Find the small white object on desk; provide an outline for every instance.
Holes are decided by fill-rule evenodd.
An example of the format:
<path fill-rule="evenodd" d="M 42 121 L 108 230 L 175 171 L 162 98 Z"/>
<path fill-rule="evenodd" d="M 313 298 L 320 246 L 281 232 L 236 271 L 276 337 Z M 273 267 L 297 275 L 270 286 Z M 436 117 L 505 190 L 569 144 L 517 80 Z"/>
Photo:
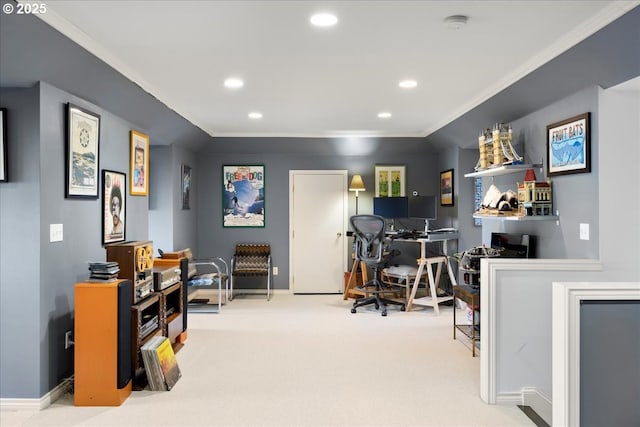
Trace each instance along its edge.
<path fill-rule="evenodd" d="M 441 228 L 430 231 L 433 233 L 451 233 L 459 231 L 455 228 Z"/>

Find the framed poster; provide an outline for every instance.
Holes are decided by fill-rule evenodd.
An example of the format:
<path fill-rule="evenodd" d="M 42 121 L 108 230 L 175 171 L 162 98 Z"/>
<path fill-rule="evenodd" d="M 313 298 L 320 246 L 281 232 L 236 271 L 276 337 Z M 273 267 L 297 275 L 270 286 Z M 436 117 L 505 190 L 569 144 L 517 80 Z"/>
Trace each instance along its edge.
<path fill-rule="evenodd" d="M 8 171 L 7 164 L 8 166 L 7 151 L 7 113 L 5 108 L 0 108 L 0 182 L 8 182 Z"/>
<path fill-rule="evenodd" d="M 440 173 L 440 206 L 454 206 L 454 173 L 453 169 L 449 169 Z"/>
<path fill-rule="evenodd" d="M 130 194 L 136 196 L 144 196 L 148 195 L 148 187 L 149 149 L 149 136 L 131 129 L 130 134 Z"/>
<path fill-rule="evenodd" d="M 265 227 L 265 169 L 263 165 L 244 165 L 238 166 L 224 165 L 222 181 L 223 187 L 223 227 Z"/>
<path fill-rule="evenodd" d="M 375 197 L 404 197 L 406 194 L 406 167 L 402 165 L 387 166 L 385 165 L 375 165 Z"/>
<path fill-rule="evenodd" d="M 182 165 L 181 179 L 182 199 L 182 210 L 190 210 L 190 202 L 191 178 L 191 174 L 192 170 L 190 166 Z"/>
<path fill-rule="evenodd" d="M 100 132 L 100 116 L 68 102 L 66 112 L 67 119 L 66 123 L 67 131 L 65 164 L 66 162 L 65 185 L 65 198 L 79 198 L 98 199 L 98 191 L 99 140 Z"/>
<path fill-rule="evenodd" d="M 125 240 L 126 214 L 126 192 L 125 188 L 126 182 L 126 174 L 119 172 L 107 170 L 102 170 L 102 209 L 103 215 L 102 238 L 103 244 L 113 243 Z"/>
<path fill-rule="evenodd" d="M 552 176 L 581 173 L 587 173 L 591 171 L 590 158 L 590 113 L 585 113 L 547 126 L 547 163 L 548 165 L 547 176 Z"/>

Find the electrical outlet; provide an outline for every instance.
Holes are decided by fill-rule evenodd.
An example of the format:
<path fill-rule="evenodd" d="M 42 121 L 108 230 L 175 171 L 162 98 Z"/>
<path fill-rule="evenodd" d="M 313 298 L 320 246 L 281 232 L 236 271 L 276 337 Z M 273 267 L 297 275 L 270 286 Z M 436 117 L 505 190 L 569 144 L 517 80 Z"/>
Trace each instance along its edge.
<path fill-rule="evenodd" d="M 279 267 L 275 266 L 273 268 L 273 273 L 274 277 L 276 275 L 278 275 L 278 268 Z"/>
<path fill-rule="evenodd" d="M 74 343 L 72 340 L 72 331 L 68 331 L 66 332 L 65 333 L 65 349 L 69 349 L 70 347 L 74 345 Z"/>

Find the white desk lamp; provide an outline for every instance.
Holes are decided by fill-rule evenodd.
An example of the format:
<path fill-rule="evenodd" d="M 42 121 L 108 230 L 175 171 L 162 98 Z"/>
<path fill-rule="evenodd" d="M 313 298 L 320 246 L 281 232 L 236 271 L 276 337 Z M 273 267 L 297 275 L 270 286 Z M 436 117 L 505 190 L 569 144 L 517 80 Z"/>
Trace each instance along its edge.
<path fill-rule="evenodd" d="M 354 175 L 352 178 L 349 188 L 349 191 L 354 191 L 357 193 L 355 194 L 356 200 L 356 208 L 355 213 L 357 216 L 358 212 L 358 197 L 359 191 L 365 191 L 365 188 L 363 180 L 361 176 L 362 175 Z"/>

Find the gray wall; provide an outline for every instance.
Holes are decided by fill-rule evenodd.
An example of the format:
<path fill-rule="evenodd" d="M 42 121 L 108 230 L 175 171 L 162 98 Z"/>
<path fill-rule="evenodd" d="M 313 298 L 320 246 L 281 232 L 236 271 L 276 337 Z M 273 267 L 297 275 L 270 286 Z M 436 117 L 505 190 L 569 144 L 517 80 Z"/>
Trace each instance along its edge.
<path fill-rule="evenodd" d="M 638 162 L 640 156 L 640 94 L 636 83 L 636 91 L 613 89 L 599 91 L 600 108 L 599 121 L 599 166 L 600 170 L 598 199 L 599 203 L 600 259 L 610 273 L 610 280 L 640 280 L 640 267 L 638 250 L 640 242 L 640 169 Z"/>
<path fill-rule="evenodd" d="M 430 153 L 429 147 L 413 139 L 400 139 L 388 142 L 392 148 L 404 144 L 413 146 L 410 152 L 377 150 L 357 156 L 330 153 L 332 142 L 327 139 L 310 140 L 305 139 L 286 141 L 294 146 L 305 145 L 315 145 L 311 152 L 303 153 L 292 153 L 281 151 L 266 153 L 229 153 L 235 145 L 240 150 L 255 143 L 256 139 L 242 138 L 220 139 L 209 148 L 198 153 L 196 165 L 194 171 L 197 178 L 196 194 L 198 242 L 195 256 L 203 258 L 218 256 L 230 260 L 236 243 L 247 242 L 267 242 L 271 244 L 274 265 L 279 267 L 279 275 L 274 278 L 274 289 L 289 289 L 288 279 L 289 275 L 289 170 L 328 170 L 345 169 L 349 171 L 349 179 L 355 173 L 362 174 L 367 190 L 359 195 L 359 213 L 372 213 L 373 202 L 374 168 L 375 164 L 404 164 L 407 168 L 407 192 L 416 191 L 423 195 L 437 194 L 439 173 L 442 169 L 437 163 L 436 156 Z M 262 228 L 223 228 L 221 211 L 222 165 L 257 164 L 265 165 L 265 180 L 266 190 L 265 213 L 266 226 Z M 397 260 L 414 262 L 417 255 L 416 247 L 400 248 L 404 255 Z M 349 209 L 351 214 L 355 213 L 355 195 L 349 194 Z M 446 211 L 435 223 L 450 224 L 452 220 L 445 216 Z"/>
<path fill-rule="evenodd" d="M 599 210 L 598 206 L 599 148 L 599 123 L 598 88 L 592 87 L 581 91 L 553 104 L 513 122 L 514 140 L 517 146 L 524 146 L 524 155 L 526 163 L 544 163 L 544 170 L 535 169 L 537 181 L 545 181 L 547 168 L 546 149 L 546 125 L 587 112 L 591 112 L 591 173 L 565 175 L 551 178 L 554 210 L 560 213 L 559 225 L 554 221 L 504 221 L 493 219 L 483 219 L 483 243 L 489 245 L 492 232 L 524 233 L 537 236 L 537 258 L 578 258 L 597 259 L 599 255 Z M 525 172 L 483 179 L 483 185 L 486 191 L 492 182 L 503 192 L 509 189 L 517 191 L 516 182 L 523 180 Z M 579 240 L 579 223 L 586 223 L 590 225 L 590 241 Z"/>
<path fill-rule="evenodd" d="M 172 144 L 168 146 L 155 146 L 151 148 L 150 180 L 149 213 L 149 238 L 153 241 L 156 254 L 158 249 L 167 252 L 187 248 L 195 249 L 197 243 L 196 232 L 197 203 L 193 195 L 197 185 L 196 175 L 194 167 L 196 156 L 188 150 Z M 192 193 L 189 210 L 182 209 L 182 196 L 181 187 L 182 165 L 192 166 Z"/>
<path fill-rule="evenodd" d="M 12 182 L 0 185 L 2 237 L 2 321 L 0 375 L 2 379 L 2 397 L 35 398 L 42 396 L 73 372 L 73 350 L 64 350 L 64 332 L 73 329 L 74 283 L 88 279 L 87 261 L 105 260 L 105 251 L 101 244 L 102 210 L 101 200 L 64 199 L 65 122 L 65 103 L 72 102 L 101 116 L 99 168 L 129 173 L 129 130 L 134 129 L 145 131 L 97 106 L 45 83 L 30 89 L 2 89 L 2 104 L 8 109 L 9 149 Z M 127 240 L 146 240 L 148 236 L 148 220 L 147 197 L 129 196 L 127 188 L 126 235 Z M 49 243 L 49 224 L 64 224 L 64 237 L 62 242 Z"/>
<path fill-rule="evenodd" d="M 187 248 L 195 248 L 197 245 L 197 228 L 196 230 L 198 207 L 197 200 L 194 196 L 198 188 L 198 180 L 195 179 L 196 175 L 195 167 L 196 161 L 196 155 L 183 147 L 179 146 L 173 146 L 173 158 L 169 166 L 169 171 L 173 185 L 173 221 L 171 224 L 173 228 L 173 245 L 174 249 Z M 182 208 L 182 189 L 181 185 L 182 169 L 182 165 L 192 166 L 192 177 L 190 203 L 190 209 L 186 210 Z"/>
<path fill-rule="evenodd" d="M 0 388 L 1 397 L 40 397 L 40 357 L 41 331 L 47 328 L 47 324 L 42 325 L 40 303 L 41 275 L 40 246 L 41 242 L 40 229 L 40 154 L 39 87 L 25 89 L 1 90 L 2 106 L 7 108 L 7 144 L 10 182 L 0 184 L 0 315 L 2 330 L 0 337 Z M 67 360 L 66 368 L 71 367 Z"/>
<path fill-rule="evenodd" d="M 173 150 L 171 146 L 151 146 L 150 151 L 149 180 L 149 237 L 154 243 L 154 248 L 157 255 L 157 248 L 166 251 L 172 251 L 174 238 L 173 231 L 173 211 L 172 207 L 175 182 L 172 178 L 172 174 L 168 173 L 171 169 Z"/>
<path fill-rule="evenodd" d="M 580 425 L 584 427 L 615 426 L 636 426 L 640 425 L 640 374 L 640 301 L 583 301 L 580 308 Z"/>

